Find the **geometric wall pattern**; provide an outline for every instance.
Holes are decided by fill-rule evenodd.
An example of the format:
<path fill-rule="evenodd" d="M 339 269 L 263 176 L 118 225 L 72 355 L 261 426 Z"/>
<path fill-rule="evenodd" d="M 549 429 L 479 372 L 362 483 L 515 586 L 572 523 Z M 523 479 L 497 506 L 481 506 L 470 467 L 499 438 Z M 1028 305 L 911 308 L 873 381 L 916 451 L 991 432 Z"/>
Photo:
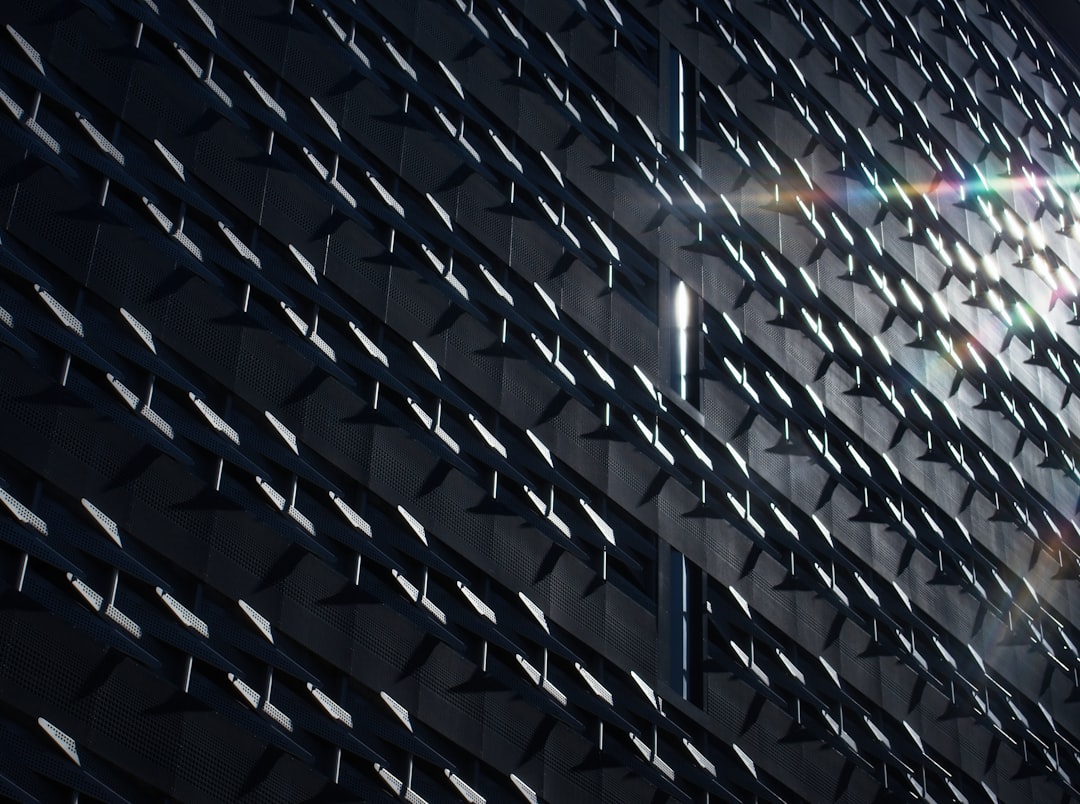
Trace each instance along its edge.
<path fill-rule="evenodd" d="M 1080 74 L 1028 12 L 1005 0 L 300 0 L 19 0 L 0 17 L 0 552 L 0 795 L 18 800 L 343 801 L 1063 801 L 1080 797 L 1080 535 L 1076 527 L 1080 422 Z"/>

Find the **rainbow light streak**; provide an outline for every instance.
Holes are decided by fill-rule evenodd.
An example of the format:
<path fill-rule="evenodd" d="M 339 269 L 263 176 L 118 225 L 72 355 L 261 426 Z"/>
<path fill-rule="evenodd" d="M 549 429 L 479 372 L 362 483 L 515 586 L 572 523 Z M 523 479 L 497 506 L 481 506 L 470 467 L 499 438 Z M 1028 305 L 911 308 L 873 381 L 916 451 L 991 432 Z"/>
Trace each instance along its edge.
<path fill-rule="evenodd" d="M 889 200 L 902 200 L 918 196 L 940 199 L 954 198 L 963 201 L 983 197 L 989 194 L 998 195 L 1030 191 L 1034 193 L 1039 202 L 1052 210 L 1054 206 L 1080 219 L 1080 199 L 1074 199 L 1070 193 L 1080 189 L 1080 173 L 1073 172 L 1050 178 L 1029 175 L 1015 176 L 1011 175 L 971 180 L 957 180 L 941 177 L 929 182 L 910 183 L 902 182 L 857 187 L 846 191 L 848 199 L 859 201 L 865 198 L 880 203 L 882 194 Z M 767 196 L 761 194 L 762 204 L 795 203 L 799 199 L 805 201 L 836 201 L 834 197 L 822 190 L 792 191 L 787 190 Z M 1044 190 L 1049 192 L 1053 203 L 1048 205 Z M 1062 198 L 1061 193 L 1068 194 L 1067 198 Z M 1073 210 L 1066 209 L 1070 202 Z"/>

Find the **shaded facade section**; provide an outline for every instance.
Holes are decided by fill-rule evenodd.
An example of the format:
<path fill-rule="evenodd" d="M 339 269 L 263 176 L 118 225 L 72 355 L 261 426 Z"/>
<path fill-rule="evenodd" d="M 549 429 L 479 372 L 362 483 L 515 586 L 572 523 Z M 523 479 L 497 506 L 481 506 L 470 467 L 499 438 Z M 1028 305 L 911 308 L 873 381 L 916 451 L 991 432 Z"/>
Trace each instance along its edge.
<path fill-rule="evenodd" d="M 32 801 L 141 800 L 675 801 L 1064 800 L 1079 796 L 1077 486 L 1077 246 L 1077 69 L 1022 10 L 1006 2 L 728 2 L 346 3 L 31 0 L 0 11 L 0 266 L 0 743 L 0 795 Z"/>

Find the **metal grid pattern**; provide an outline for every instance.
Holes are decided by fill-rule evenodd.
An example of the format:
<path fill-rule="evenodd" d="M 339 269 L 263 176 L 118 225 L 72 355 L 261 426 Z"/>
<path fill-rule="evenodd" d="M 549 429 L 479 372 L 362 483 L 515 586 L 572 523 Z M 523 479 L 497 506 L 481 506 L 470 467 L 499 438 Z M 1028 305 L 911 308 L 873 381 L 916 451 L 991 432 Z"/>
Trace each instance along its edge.
<path fill-rule="evenodd" d="M 343 0 L 25 0 L 0 14 L 0 587 L 0 765 L 0 795 L 28 801 L 131 800 L 681 801 L 1054 800 L 1080 798 L 1077 474 L 1078 291 L 1074 241 L 1080 210 L 1080 73 L 1027 12 L 1004 0 L 659 0 L 347 2 Z"/>

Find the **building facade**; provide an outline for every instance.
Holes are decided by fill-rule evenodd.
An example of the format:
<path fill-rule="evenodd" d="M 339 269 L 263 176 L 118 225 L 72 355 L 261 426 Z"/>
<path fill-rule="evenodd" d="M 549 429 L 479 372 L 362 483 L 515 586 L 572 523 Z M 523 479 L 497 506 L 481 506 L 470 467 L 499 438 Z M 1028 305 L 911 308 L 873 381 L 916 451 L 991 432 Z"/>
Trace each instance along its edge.
<path fill-rule="evenodd" d="M 0 11 L 0 567 L 0 792 L 15 800 L 346 801 L 1062 801 L 1080 798 L 1080 567 L 1077 550 L 1080 219 L 1080 73 L 1050 34 L 1066 20 L 1005 0 L 400 0 L 17 0 Z"/>

